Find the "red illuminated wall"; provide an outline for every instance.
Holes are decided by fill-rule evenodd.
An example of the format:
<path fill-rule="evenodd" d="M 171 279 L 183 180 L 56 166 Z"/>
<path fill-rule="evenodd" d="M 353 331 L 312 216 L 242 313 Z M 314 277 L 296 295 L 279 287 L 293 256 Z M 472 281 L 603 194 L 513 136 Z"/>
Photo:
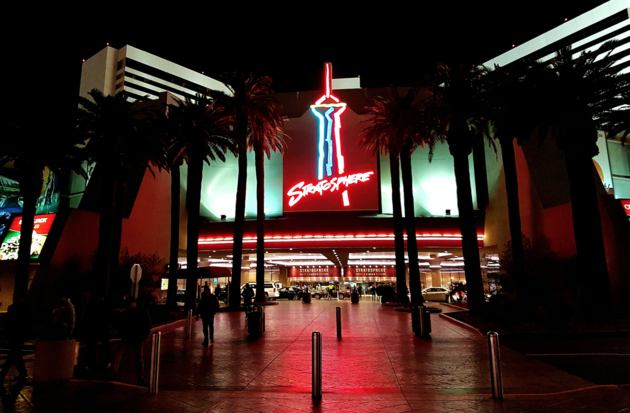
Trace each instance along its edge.
<path fill-rule="evenodd" d="M 293 118 L 285 123 L 285 132 L 290 138 L 288 146 L 283 159 L 283 208 L 285 213 L 311 211 L 345 211 L 350 210 L 357 211 L 378 210 L 378 187 L 377 164 L 376 159 L 357 146 L 358 134 L 364 127 L 360 122 L 359 117 L 349 106 L 340 117 L 342 126 L 340 130 L 341 146 L 345 162 L 345 170 L 342 176 L 347 176 L 362 173 L 373 172 L 368 181 L 354 183 L 347 186 L 341 185 L 335 192 L 326 191 L 309 194 L 301 199 L 293 206 L 288 205 L 291 197 L 286 194 L 297 184 L 301 182 L 316 185 L 319 181 L 317 176 L 319 123 L 315 115 L 308 109 L 300 118 Z M 343 206 L 342 192 L 348 189 L 349 206 Z M 341 175 L 335 173 L 330 177 L 323 177 L 329 181 Z"/>

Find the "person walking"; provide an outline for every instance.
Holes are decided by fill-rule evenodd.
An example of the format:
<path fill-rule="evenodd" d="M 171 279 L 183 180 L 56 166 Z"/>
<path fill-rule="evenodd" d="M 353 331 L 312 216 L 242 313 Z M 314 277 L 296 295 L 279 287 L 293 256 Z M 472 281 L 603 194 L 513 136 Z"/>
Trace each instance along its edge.
<path fill-rule="evenodd" d="M 53 317 L 51 323 L 51 338 L 55 340 L 62 340 L 71 339 L 73 336 L 76 318 L 75 315 L 75 308 L 66 293 L 61 293 L 59 296 L 58 306 L 53 310 Z"/>
<path fill-rule="evenodd" d="M 15 365 L 18 371 L 17 380 L 24 380 L 28 378 L 27 371 L 22 355 L 22 348 L 29 332 L 33 324 L 33 314 L 30 305 L 23 299 L 14 294 L 12 303 L 7 310 L 7 328 L 9 351 L 7 358 L 0 371 L 0 383 L 3 382 L 10 368 Z"/>
<path fill-rule="evenodd" d="M 125 351 L 130 348 L 133 350 L 137 377 L 139 386 L 144 384 L 143 371 L 144 371 L 143 352 L 143 343 L 149 335 L 151 327 L 151 320 L 147 311 L 143 308 L 139 307 L 136 301 L 132 301 L 127 308 L 121 315 L 120 325 L 119 329 L 121 337 L 121 341 L 117 351 L 115 360 L 112 369 L 115 376 L 119 368 L 120 362 Z"/>
<path fill-rule="evenodd" d="M 216 296 L 212 294 L 209 287 L 205 286 L 197 311 L 197 321 L 201 316 L 202 320 L 204 339 L 202 346 L 208 346 L 208 338 L 210 338 L 210 342 L 214 344 L 214 317 L 220 306 L 220 304 Z"/>
<path fill-rule="evenodd" d="M 109 342 L 109 333 L 112 315 L 112 310 L 107 300 L 103 296 L 93 297 L 92 296 L 89 301 L 83 312 L 82 320 L 83 322 L 84 340 L 86 347 L 86 370 L 93 370 L 97 368 L 100 360 L 101 367 L 108 368 L 111 364 L 111 354 Z M 101 341 L 102 349 L 102 356 L 99 361 L 97 345 Z"/>
<path fill-rule="evenodd" d="M 251 308 L 252 304 L 252 299 L 254 295 L 253 289 L 252 289 L 250 284 L 248 283 L 247 283 L 243 292 L 244 304 L 246 315 L 248 314 Z"/>
<path fill-rule="evenodd" d="M 361 297 L 362 295 L 362 291 L 363 293 L 362 288 L 360 284 L 357 288 L 357 290 L 359 301 Z"/>

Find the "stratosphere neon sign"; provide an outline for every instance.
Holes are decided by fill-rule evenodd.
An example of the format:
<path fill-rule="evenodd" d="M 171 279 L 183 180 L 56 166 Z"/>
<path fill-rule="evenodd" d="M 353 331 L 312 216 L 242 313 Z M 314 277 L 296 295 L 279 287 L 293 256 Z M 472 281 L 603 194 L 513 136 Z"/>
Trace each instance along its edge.
<path fill-rule="evenodd" d="M 346 167 L 341 145 L 341 116 L 346 110 L 348 106 L 331 93 L 332 85 L 332 64 L 328 62 L 325 65 L 325 94 L 309 107 L 311 111 L 318 121 L 317 163 L 316 176 L 318 182 L 306 184 L 305 180 L 292 186 L 286 194 L 289 199 L 288 206 L 293 207 L 302 199 L 311 194 L 317 194 L 322 195 L 342 190 L 341 194 L 344 207 L 350 207 L 350 201 L 347 186 L 368 182 L 374 171 L 344 175 Z"/>

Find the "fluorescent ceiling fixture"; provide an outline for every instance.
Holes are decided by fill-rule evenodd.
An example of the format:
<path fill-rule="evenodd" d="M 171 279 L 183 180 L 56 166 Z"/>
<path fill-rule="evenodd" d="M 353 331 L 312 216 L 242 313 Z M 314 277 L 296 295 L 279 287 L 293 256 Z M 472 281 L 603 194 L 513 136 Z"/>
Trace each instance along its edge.
<path fill-rule="evenodd" d="M 257 266 L 257 264 L 256 263 L 252 263 L 251 265 L 250 263 L 250 268 L 256 268 Z M 276 265 L 268 264 L 264 264 L 264 267 L 273 267 Z"/>
<path fill-rule="evenodd" d="M 364 253 L 350 253 L 347 259 L 388 259 L 395 260 L 395 253 L 390 254 L 386 254 Z M 418 260 L 425 260 L 432 259 L 427 255 L 423 256 L 418 256 Z M 408 256 L 406 253 L 404 257 L 408 261 Z"/>
<path fill-rule="evenodd" d="M 219 267 L 228 268 L 232 268 L 232 264 L 224 263 L 226 264 L 217 263 L 215 264 L 211 264 L 210 267 Z M 249 269 L 249 267 L 241 267 L 241 269 Z"/>
<path fill-rule="evenodd" d="M 292 266 L 332 266 L 336 265 L 329 261 L 314 262 L 310 261 L 283 261 L 279 262 L 275 262 L 273 263 L 277 265 Z"/>
<path fill-rule="evenodd" d="M 313 255 L 305 254 L 284 255 L 270 256 L 266 256 L 264 261 L 279 260 L 289 260 L 293 259 L 306 260 L 327 260 L 327 257 L 322 254 L 318 253 L 311 254 Z"/>
<path fill-rule="evenodd" d="M 439 258 L 447 256 L 452 256 L 453 254 L 451 253 L 446 252 L 442 253 L 438 253 L 437 256 Z"/>
<path fill-rule="evenodd" d="M 466 265 L 463 262 L 459 263 L 446 263 L 446 262 L 441 264 L 442 267 L 462 267 Z"/>

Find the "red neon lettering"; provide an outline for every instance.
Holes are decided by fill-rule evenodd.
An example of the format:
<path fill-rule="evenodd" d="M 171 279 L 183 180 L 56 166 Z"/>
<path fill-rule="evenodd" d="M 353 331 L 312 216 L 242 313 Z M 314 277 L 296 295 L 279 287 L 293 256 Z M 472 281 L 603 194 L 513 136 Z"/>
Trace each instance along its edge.
<path fill-rule="evenodd" d="M 294 206 L 298 202 L 304 197 L 310 194 L 318 193 L 321 195 L 325 192 L 336 192 L 343 184 L 347 188 L 349 185 L 361 182 L 366 182 L 370 180 L 370 176 L 374 174 L 374 171 L 364 173 L 360 173 L 344 176 L 337 178 L 332 178 L 330 181 L 326 180 L 322 180 L 315 184 L 307 184 L 303 181 L 295 185 L 287 192 L 287 196 L 291 197 L 288 203 L 290 207 Z"/>

